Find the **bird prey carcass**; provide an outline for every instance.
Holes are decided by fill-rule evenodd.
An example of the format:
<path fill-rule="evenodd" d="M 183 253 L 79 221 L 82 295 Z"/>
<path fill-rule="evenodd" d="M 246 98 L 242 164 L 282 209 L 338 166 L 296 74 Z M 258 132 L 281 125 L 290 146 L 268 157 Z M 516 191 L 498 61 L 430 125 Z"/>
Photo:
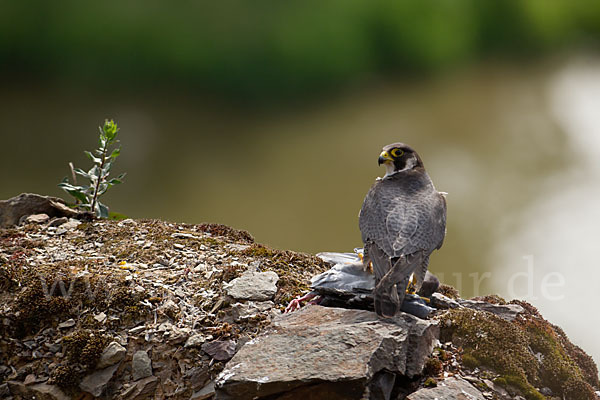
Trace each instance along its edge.
<path fill-rule="evenodd" d="M 359 224 L 364 244 L 364 253 L 363 262 L 366 268 L 372 262 L 376 283 L 373 293 L 375 310 L 379 316 L 388 318 L 394 316 L 400 309 L 410 277 L 413 276 L 414 289 L 418 291 L 422 284 L 426 273 L 430 254 L 441 247 L 445 236 L 446 214 L 446 202 L 443 194 L 437 191 L 424 168 L 422 160 L 412 148 L 402 143 L 394 143 L 384 147 L 378 159 L 379 165 L 383 164 L 386 168 L 385 176 L 376 180 L 365 197 L 359 216 Z"/>

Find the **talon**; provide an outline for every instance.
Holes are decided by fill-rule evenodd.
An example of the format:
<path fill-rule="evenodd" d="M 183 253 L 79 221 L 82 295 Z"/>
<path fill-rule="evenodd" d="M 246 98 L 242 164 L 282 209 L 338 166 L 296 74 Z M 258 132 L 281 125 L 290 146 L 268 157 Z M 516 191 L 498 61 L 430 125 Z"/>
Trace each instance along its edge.
<path fill-rule="evenodd" d="M 416 278 L 414 274 L 413 274 L 410 279 L 406 289 L 405 292 L 412 295 L 416 294 L 417 291 L 416 286 Z"/>
<path fill-rule="evenodd" d="M 369 263 L 365 265 L 364 262 L 364 257 L 363 253 L 359 253 L 357 254 L 360 260 L 363 264 L 363 269 L 368 272 L 373 273 L 373 265 L 372 261 L 369 261 Z"/>

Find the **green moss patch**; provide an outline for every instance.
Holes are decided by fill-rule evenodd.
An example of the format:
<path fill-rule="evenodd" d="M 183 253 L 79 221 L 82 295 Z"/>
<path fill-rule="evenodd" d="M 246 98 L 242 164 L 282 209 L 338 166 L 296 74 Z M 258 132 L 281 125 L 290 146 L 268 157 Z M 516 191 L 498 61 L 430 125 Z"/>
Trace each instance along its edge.
<path fill-rule="evenodd" d="M 233 241 L 239 242 L 243 242 L 249 244 L 254 243 L 254 239 L 251 234 L 246 231 L 242 230 L 238 230 L 225 225 L 219 224 L 205 223 L 198 226 L 199 230 L 209 233 L 212 235 L 217 236 L 226 237 Z"/>
<path fill-rule="evenodd" d="M 458 290 L 453 287 L 449 285 L 443 284 L 442 283 L 438 289 L 438 292 L 452 299 L 456 299 L 460 297 Z"/>
<path fill-rule="evenodd" d="M 51 382 L 67 389 L 71 389 L 76 388 L 83 376 L 93 370 L 97 363 L 104 349 L 108 342 L 108 339 L 98 332 L 92 330 L 82 329 L 62 338 L 64 357 L 64 361 L 53 370 L 51 376 Z"/>
<path fill-rule="evenodd" d="M 577 359 L 578 351 L 565 343 L 568 339 L 540 316 L 534 308 L 529 305 L 527 314 L 512 322 L 505 321 L 493 314 L 466 309 L 456 309 L 450 311 L 442 317 L 442 341 L 451 341 L 462 348 L 463 365 L 472 369 L 476 367 L 491 369 L 501 376 L 494 381 L 500 385 L 518 389 L 527 400 L 542 400 L 546 398 L 535 388 L 550 387 L 555 395 L 574 400 L 595 399 L 593 386 L 597 383 L 591 376 L 598 373 L 592 360 L 585 358 Z"/>
<path fill-rule="evenodd" d="M 66 359 L 73 364 L 80 364 L 88 369 L 92 369 L 95 366 L 101 355 L 103 350 L 107 343 L 107 339 L 99 333 L 91 330 L 82 329 L 62 338 L 63 349 Z"/>

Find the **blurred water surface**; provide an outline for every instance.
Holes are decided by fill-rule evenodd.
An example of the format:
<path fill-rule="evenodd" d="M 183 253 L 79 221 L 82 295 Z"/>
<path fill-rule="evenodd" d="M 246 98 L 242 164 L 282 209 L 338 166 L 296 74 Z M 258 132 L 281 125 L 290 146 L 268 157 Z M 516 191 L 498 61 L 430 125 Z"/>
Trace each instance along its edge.
<path fill-rule="evenodd" d="M 126 183 L 108 193 L 104 200 L 114 210 L 135 218 L 159 218 L 190 223 L 219 222 L 250 231 L 258 241 L 279 248 L 311 252 L 348 250 L 361 245 L 356 219 L 364 196 L 372 182 L 385 171 L 376 165 L 381 146 L 398 140 L 409 144 L 419 152 L 438 190 L 448 192 L 448 233 L 444 247 L 432 257 L 430 269 L 467 296 L 496 292 L 532 300 L 555 323 L 563 326 L 576 342 L 600 359 L 600 350 L 593 337 L 576 333 L 583 317 L 582 304 L 598 300 L 597 290 L 578 291 L 582 275 L 598 282 L 598 262 L 595 250 L 600 234 L 597 228 L 599 215 L 594 200 L 600 191 L 598 170 L 600 90 L 599 59 L 572 57 L 530 65 L 484 64 L 421 82 L 381 82 L 309 104 L 290 107 L 235 108 L 163 89 L 135 93 L 57 85 L 15 84 L 0 88 L 0 109 L 2 144 L 0 163 L 0 198 L 7 198 L 26 191 L 64 196 L 55 184 L 68 174 L 68 160 L 83 168 L 88 165 L 82 151 L 96 146 L 96 127 L 107 117 L 114 118 L 121 128 L 122 154 L 115 165 L 115 172 L 127 171 Z M 539 285 L 545 273 L 561 273 L 565 284 L 552 287 L 552 295 L 565 295 L 559 300 L 546 299 Z M 535 261 L 534 292 L 528 293 L 530 280 L 510 277 L 527 270 L 528 255 Z M 590 317 L 593 327 L 599 327 L 598 317 Z"/>

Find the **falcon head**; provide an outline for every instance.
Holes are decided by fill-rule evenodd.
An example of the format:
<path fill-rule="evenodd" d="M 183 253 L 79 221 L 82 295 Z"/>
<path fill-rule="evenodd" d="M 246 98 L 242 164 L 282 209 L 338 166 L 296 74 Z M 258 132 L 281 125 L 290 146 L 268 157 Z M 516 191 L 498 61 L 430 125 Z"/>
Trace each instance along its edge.
<path fill-rule="evenodd" d="M 394 143 L 384 147 L 378 159 L 378 165 L 384 164 L 386 168 L 386 176 L 388 176 L 403 171 L 411 170 L 419 167 L 423 169 L 423 164 L 418 154 L 408 145 L 401 143 Z"/>

